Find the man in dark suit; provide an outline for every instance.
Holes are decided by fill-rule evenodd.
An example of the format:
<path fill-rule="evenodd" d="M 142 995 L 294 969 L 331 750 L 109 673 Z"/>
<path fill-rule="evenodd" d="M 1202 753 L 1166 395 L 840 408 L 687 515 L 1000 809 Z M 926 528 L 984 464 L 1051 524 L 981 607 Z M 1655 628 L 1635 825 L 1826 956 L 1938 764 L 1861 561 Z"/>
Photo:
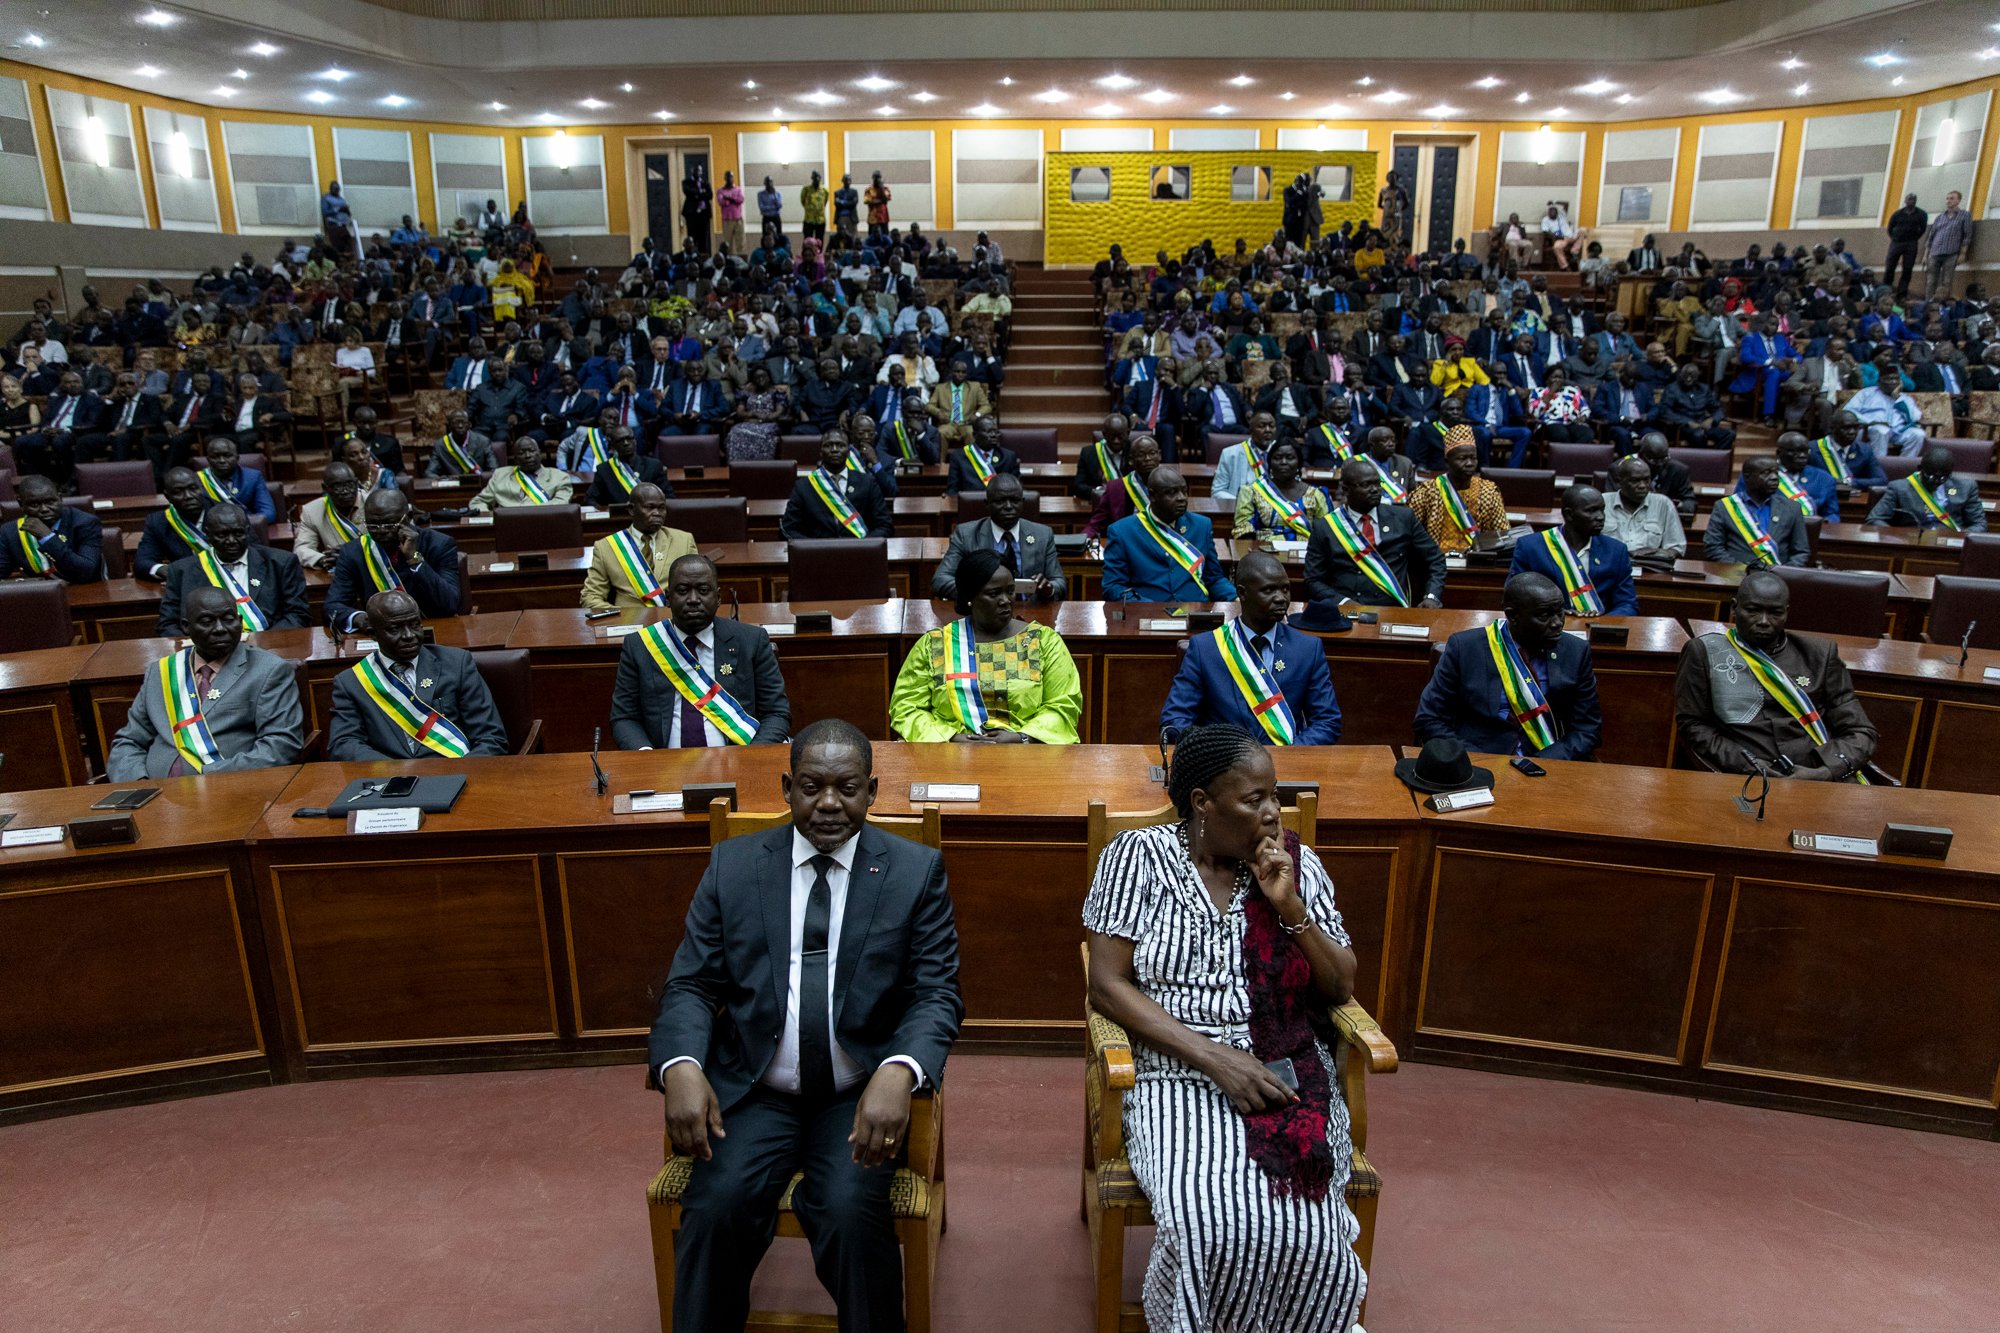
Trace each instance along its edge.
<path fill-rule="evenodd" d="M 1381 472 L 1367 459 L 1353 459 L 1340 468 L 1345 502 L 1314 527 L 1307 547 L 1304 570 L 1309 601 L 1316 602 L 1441 607 L 1446 568 L 1444 556 L 1427 530 L 1405 505 L 1382 503 Z M 1373 568 L 1378 556 L 1386 586 L 1369 576 L 1357 556 Z M 1350 541 L 1337 540 L 1333 525 L 1337 524 Z"/>
<path fill-rule="evenodd" d="M 63 482 L 72 477 L 76 445 L 79 438 L 95 430 L 103 412 L 103 401 L 85 387 L 81 375 L 74 370 L 65 370 L 42 412 L 40 428 L 19 436 L 14 445 L 18 468 L 25 473 L 38 473 Z"/>
<path fill-rule="evenodd" d="M 602 465 L 594 468 L 587 499 L 590 506 L 605 509 L 628 505 L 633 491 L 639 484 L 651 484 L 658 487 L 666 498 L 672 498 L 673 488 L 657 455 L 639 455 L 635 433 L 630 428 L 616 425 L 606 432 L 606 443 L 619 466 Z"/>
<path fill-rule="evenodd" d="M 1190 446 L 1190 462 L 1203 461 L 1203 443 L 1207 433 L 1230 434 L 1247 431 L 1250 413 L 1247 401 L 1239 389 L 1221 381 L 1220 365 L 1211 365 L 1204 372 L 1201 381 L 1189 387 L 1183 395 L 1183 408 L 1187 442 Z"/>
<path fill-rule="evenodd" d="M 1224 723 L 1237 726 L 1265 742 L 1328 746 L 1339 741 L 1341 718 L 1325 654 L 1318 639 L 1284 624 L 1291 600 L 1291 586 L 1283 565 L 1270 553 L 1254 549 L 1240 559 L 1234 573 L 1240 612 L 1237 622 L 1191 638 L 1161 713 L 1161 731 L 1169 744 L 1192 726 Z M 1250 683 L 1253 690 L 1272 689 L 1282 697 L 1286 712 L 1281 730 L 1265 720 L 1273 710 L 1260 710 L 1245 694 L 1224 658 L 1225 638 L 1233 638 L 1263 677 Z M 1289 742 L 1279 741 L 1284 730 L 1292 736 Z"/>
<path fill-rule="evenodd" d="M 410 594 L 392 589 L 370 597 L 366 613 L 379 649 L 335 678 L 328 738 L 328 759 L 335 762 L 502 755 L 509 753 L 509 738 L 488 687 L 478 673 L 470 653 L 454 647 L 423 645 L 423 612 Z"/>
<path fill-rule="evenodd" d="M 75 447 L 77 462 L 97 462 L 108 456 L 114 461 L 122 462 L 144 457 L 144 440 L 161 424 L 161 410 L 158 397 L 140 394 L 138 375 L 123 371 L 117 377 L 112 397 L 104 403 L 102 413 L 94 429 L 77 437 Z"/>
<path fill-rule="evenodd" d="M 1132 386 L 1123 397 L 1121 409 L 1133 432 L 1151 434 L 1160 444 L 1165 458 L 1175 458 L 1175 427 L 1182 414 L 1181 394 L 1171 381 L 1171 371 L 1164 365 L 1162 375 Z"/>
<path fill-rule="evenodd" d="M 1718 503 L 1710 513 L 1704 535 L 1704 555 L 1708 561 L 1756 566 L 1784 565 L 1803 566 L 1808 563 L 1810 550 L 1806 522 L 1799 505 L 1779 493 L 1780 462 L 1773 456 L 1759 456 L 1745 461 L 1737 492 Z"/>
<path fill-rule="evenodd" d="M 1929 529 L 1944 528 L 1967 532 L 1985 532 L 1988 524 L 1977 482 L 1952 476 L 1953 456 L 1949 449 L 1934 444 L 1923 453 L 1917 474 L 1890 482 L 1867 516 L 1867 524 Z"/>
<path fill-rule="evenodd" d="M 482 337 L 474 336 L 468 339 L 466 353 L 455 358 L 447 374 L 446 389 L 469 392 L 496 377 L 504 377 L 504 370 L 490 362 L 485 341 Z"/>
<path fill-rule="evenodd" d="M 612 737 L 619 748 L 630 750 L 720 746 L 731 743 L 772 744 L 784 741 L 789 733 L 790 709 L 782 675 L 768 635 L 762 628 L 717 616 L 720 581 L 713 563 L 697 553 L 677 558 L 669 571 L 665 589 L 671 620 L 627 637 L 621 649 L 611 706 Z M 673 653 L 676 647 L 693 651 L 674 658 L 683 663 L 692 656 L 700 674 L 690 681 L 698 697 L 716 685 L 738 705 L 723 720 L 750 724 L 748 739 L 730 734 L 671 681 L 660 665 L 660 655 Z M 654 634 L 676 636 L 677 644 L 646 641 Z"/>
<path fill-rule="evenodd" d="M 889 1197 L 914 1090 L 937 1088 L 962 1018 L 957 939 L 942 860 L 937 852 L 865 825 L 876 791 L 869 742 L 849 723 L 826 719 L 794 739 L 782 790 L 793 814 L 790 825 L 718 844 L 693 899 L 648 1044 L 648 1083 L 665 1093 L 667 1132 L 674 1153 L 696 1159 L 685 1190 L 675 1256 L 674 1327 L 711 1333 L 742 1329 L 747 1319 L 751 1278 L 773 1235 L 777 1203 L 796 1173 L 804 1172 L 791 1204 L 847 1333 L 903 1328 L 901 1267 Z"/>
<path fill-rule="evenodd" d="M 1514 546 L 1510 574 L 1538 573 L 1563 588 L 1570 615 L 1637 615 L 1637 600 L 1630 552 L 1622 541 L 1603 535 L 1605 508 L 1603 495 L 1593 487 L 1579 483 L 1569 486 L 1562 499 L 1563 525 L 1521 539 Z M 1574 579 L 1564 574 L 1565 567 L 1574 570 Z"/>
<path fill-rule="evenodd" d="M 205 548 L 206 540 L 201 533 L 202 518 L 210 501 L 192 471 L 184 467 L 176 467 L 167 473 L 164 489 L 167 506 L 148 515 L 143 528 L 133 567 L 135 577 L 156 582 L 163 580 L 170 565 Z"/>
<path fill-rule="evenodd" d="M 1692 516 L 1695 506 L 1693 484 L 1687 466 L 1671 457 L 1671 448 L 1665 435 L 1653 430 L 1639 437 L 1636 450 L 1637 456 L 1646 462 L 1653 475 L 1653 490 L 1673 502 L 1682 513 L 1684 519 Z"/>
<path fill-rule="evenodd" d="M 547 438 L 560 439 L 577 427 L 595 422 L 601 410 L 599 396 L 583 388 L 575 372 L 565 370 L 560 376 L 557 384 L 544 399 L 541 410 L 542 429 Z"/>
<path fill-rule="evenodd" d="M 798 477 L 780 524 L 785 540 L 855 537 L 888 537 L 893 535 L 893 516 L 889 501 L 869 474 L 847 468 L 849 446 L 845 434 L 835 431 L 821 437 L 819 469 Z M 855 532 L 849 523 L 864 529 Z"/>
<path fill-rule="evenodd" d="M 163 484 L 168 469 L 186 465 L 192 457 L 194 446 L 206 436 L 219 435 L 225 428 L 223 399 L 216 389 L 216 379 L 206 372 L 197 372 L 188 379 L 187 387 L 170 397 L 155 435 L 146 445 L 146 452 L 153 464 L 156 478 Z"/>
<path fill-rule="evenodd" d="M 302 569 L 292 552 L 252 545 L 248 514 L 234 502 L 211 505 L 202 520 L 202 534 L 209 548 L 172 563 L 164 575 L 156 634 L 163 637 L 179 637 L 185 634 L 183 604 L 188 591 L 213 585 L 229 593 L 247 631 L 306 628 L 310 615 Z"/>
<path fill-rule="evenodd" d="M 731 407 L 721 387 L 707 379 L 705 362 L 690 359 L 682 364 L 681 377 L 668 390 L 661 409 L 661 435 L 719 434 Z"/>
<path fill-rule="evenodd" d="M 1421 697 L 1413 726 L 1417 743 L 1454 736 L 1472 752 L 1577 760 L 1589 758 L 1601 743 L 1601 712 L 1588 641 L 1564 634 L 1564 592 L 1541 574 L 1525 571 L 1509 577 L 1503 595 L 1503 619 L 1490 628 L 1469 629 L 1450 635 Z M 1520 670 L 1527 709 L 1518 713 L 1495 662 L 1496 638 L 1499 652 Z"/>
<path fill-rule="evenodd" d="M 1631 452 L 1634 436 L 1644 430 L 1653 413 L 1652 393 L 1648 385 L 1638 377 L 1636 367 L 1628 361 L 1602 380 L 1591 402 L 1591 415 L 1594 420 L 1603 424 L 1617 456 Z"/>
<path fill-rule="evenodd" d="M 0 578 L 57 578 L 69 584 L 97 583 L 105 577 L 102 553 L 102 524 L 87 511 L 63 505 L 56 483 L 44 475 L 29 475 L 16 486 L 22 517 L 0 528 Z"/>
<path fill-rule="evenodd" d="M 397 588 L 411 593 L 425 617 L 457 616 L 460 608 L 459 567 L 460 555 L 453 540 L 432 528 L 418 528 L 408 497 L 399 490 L 377 490 L 369 495 L 363 505 L 364 534 L 344 546 L 335 560 L 325 606 L 329 625 L 343 634 L 355 634 L 367 626 L 368 613 L 364 608 L 372 594 Z"/>
<path fill-rule="evenodd" d="M 971 444 L 950 454 L 944 492 L 948 495 L 955 495 L 962 491 L 985 491 L 992 477 L 1005 473 L 1020 474 L 1019 457 L 1001 443 L 1001 428 L 997 418 L 989 414 L 974 420 Z"/>
<path fill-rule="evenodd" d="M 254 375 L 244 374 L 237 381 L 238 395 L 223 410 L 223 431 L 243 452 L 257 452 L 263 443 L 285 428 L 292 420 L 282 394 L 273 394 L 264 390 Z"/>
<path fill-rule="evenodd" d="M 955 598 L 958 564 L 969 551 L 985 549 L 994 550 L 1019 579 L 1033 579 L 1037 601 L 1058 601 L 1066 596 L 1067 586 L 1051 527 L 1021 518 L 1026 496 L 1019 477 L 1011 473 L 997 473 L 985 491 L 987 516 L 956 525 L 932 582 L 932 597 L 946 601 Z"/>

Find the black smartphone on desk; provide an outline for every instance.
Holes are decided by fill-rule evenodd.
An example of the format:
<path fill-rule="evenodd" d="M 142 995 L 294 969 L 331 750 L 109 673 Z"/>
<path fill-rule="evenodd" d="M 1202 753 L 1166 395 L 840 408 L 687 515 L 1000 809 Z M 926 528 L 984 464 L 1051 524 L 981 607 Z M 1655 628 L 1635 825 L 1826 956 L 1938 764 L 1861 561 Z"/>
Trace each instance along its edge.
<path fill-rule="evenodd" d="M 401 799 L 409 797 L 415 790 L 419 778 L 412 775 L 404 775 L 385 780 L 373 794 L 379 799 Z"/>
<path fill-rule="evenodd" d="M 1511 766 L 1526 776 L 1537 778 L 1546 776 L 1547 770 L 1531 759 L 1525 756 L 1517 756 L 1509 761 Z"/>
<path fill-rule="evenodd" d="M 138 787 L 110 793 L 94 802 L 91 809 L 118 811 L 133 811 L 142 807 L 160 794 L 160 789 L 156 787 Z"/>

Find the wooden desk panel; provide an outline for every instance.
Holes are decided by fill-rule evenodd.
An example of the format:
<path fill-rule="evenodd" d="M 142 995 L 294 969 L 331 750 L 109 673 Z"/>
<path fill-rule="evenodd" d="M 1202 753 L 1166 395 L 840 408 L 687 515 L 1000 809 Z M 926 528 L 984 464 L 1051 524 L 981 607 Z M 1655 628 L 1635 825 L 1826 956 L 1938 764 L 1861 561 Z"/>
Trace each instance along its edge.
<path fill-rule="evenodd" d="M 0 792 L 67 786 L 87 781 L 89 774 L 70 694 L 70 681 L 96 651 L 90 644 L 0 656 L 0 753 L 6 760 L 0 767 Z"/>

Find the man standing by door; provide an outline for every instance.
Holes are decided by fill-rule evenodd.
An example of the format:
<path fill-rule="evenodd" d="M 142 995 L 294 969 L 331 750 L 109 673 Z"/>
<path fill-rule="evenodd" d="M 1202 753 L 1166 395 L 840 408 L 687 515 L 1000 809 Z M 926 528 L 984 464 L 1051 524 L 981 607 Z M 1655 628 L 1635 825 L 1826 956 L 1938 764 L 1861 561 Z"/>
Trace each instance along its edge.
<path fill-rule="evenodd" d="M 716 192 L 715 199 L 722 226 L 722 238 L 732 256 L 742 256 L 745 252 L 745 234 L 743 222 L 744 192 L 735 181 L 733 172 L 725 171 L 724 186 Z"/>
<path fill-rule="evenodd" d="M 1887 228 L 1890 243 L 1882 275 L 1884 282 L 1893 286 L 1898 299 L 1907 295 L 1920 240 L 1924 237 L 1929 220 L 1927 214 L 1917 206 L 1917 194 L 1906 195 L 1903 207 L 1891 215 Z M 1899 260 L 1903 268 L 1900 280 L 1894 274 Z"/>
<path fill-rule="evenodd" d="M 1926 273 L 1926 303 L 1933 303 L 1950 296 L 1958 263 L 1968 251 L 1972 232 L 1972 223 L 1968 213 L 1962 207 L 1962 195 L 1957 191 L 1950 191 L 1945 198 L 1945 210 L 1931 220 L 1923 234 L 1920 248 Z"/>

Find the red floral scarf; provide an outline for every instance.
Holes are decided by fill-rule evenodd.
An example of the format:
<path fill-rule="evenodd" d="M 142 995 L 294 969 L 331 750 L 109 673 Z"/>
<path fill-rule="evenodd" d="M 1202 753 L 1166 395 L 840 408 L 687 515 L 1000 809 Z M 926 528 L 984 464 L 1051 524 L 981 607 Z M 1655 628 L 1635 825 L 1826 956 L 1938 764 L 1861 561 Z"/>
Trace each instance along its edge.
<path fill-rule="evenodd" d="M 1313 983 L 1310 963 L 1296 941 L 1284 931 L 1275 908 L 1255 889 L 1245 897 L 1244 957 L 1250 1005 L 1250 1033 L 1254 1055 L 1267 1063 L 1290 1057 L 1298 1078 L 1298 1102 L 1246 1116 L 1248 1153 L 1267 1175 L 1272 1195 L 1318 1202 L 1326 1198 L 1336 1167 L 1327 1137 L 1331 1091 L 1330 1074 L 1315 1045 L 1316 1038 L 1332 1049 L 1332 1033 Z M 1302 883 L 1299 838 L 1288 830 L 1283 836 L 1284 848 L 1293 861 L 1296 882 Z"/>

